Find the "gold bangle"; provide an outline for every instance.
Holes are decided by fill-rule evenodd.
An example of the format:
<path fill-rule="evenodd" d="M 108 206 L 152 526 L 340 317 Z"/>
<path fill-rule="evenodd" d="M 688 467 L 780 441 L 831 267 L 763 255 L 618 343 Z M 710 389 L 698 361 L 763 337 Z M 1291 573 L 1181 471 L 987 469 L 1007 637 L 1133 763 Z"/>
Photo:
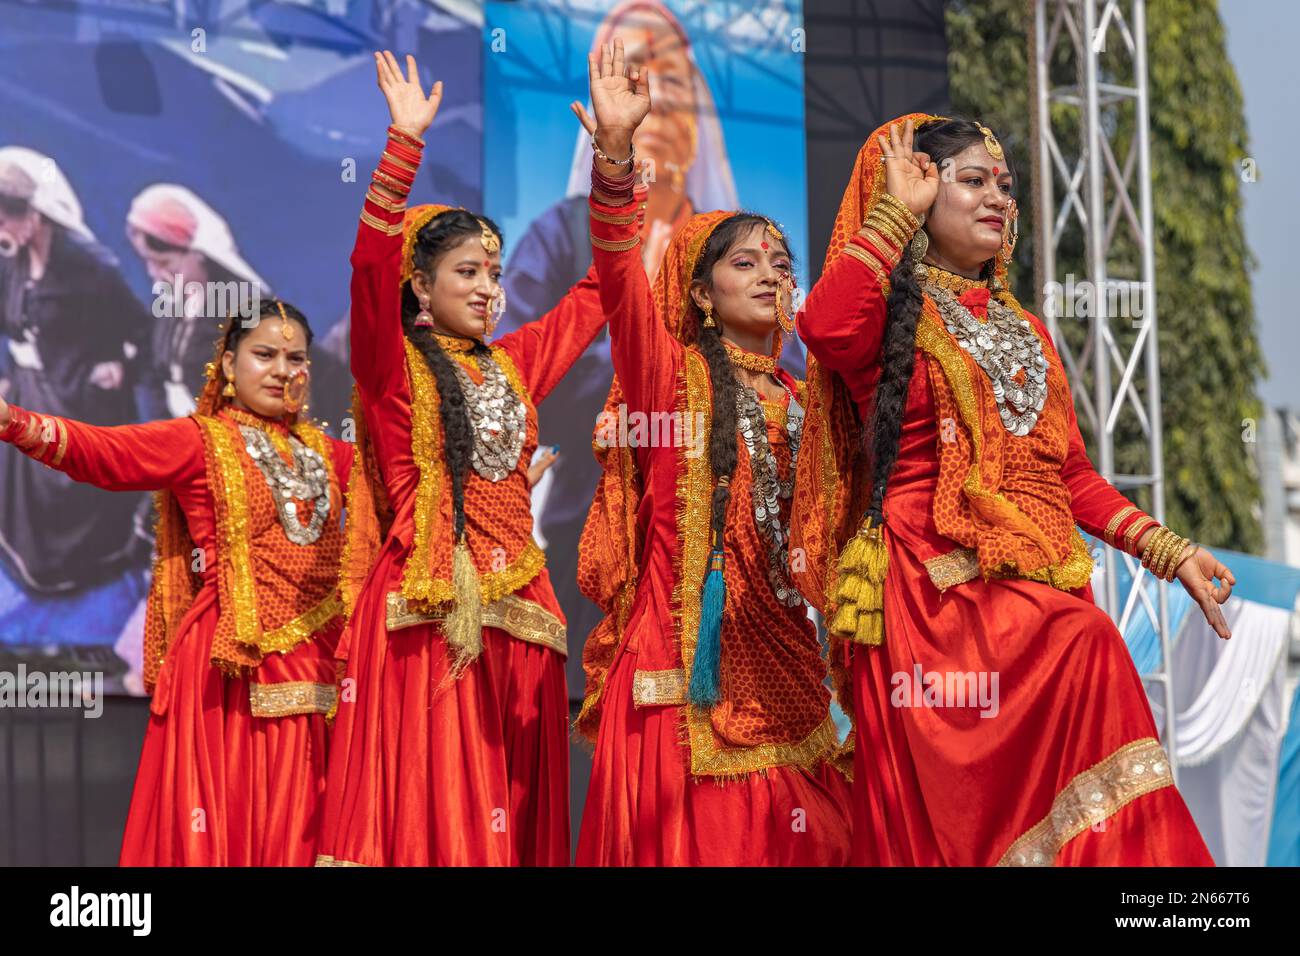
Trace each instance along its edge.
<path fill-rule="evenodd" d="M 414 173 L 418 171 L 418 167 L 410 162 L 405 160 L 386 150 L 385 149 L 381 155 L 381 158 L 400 168 Z"/>
<path fill-rule="evenodd" d="M 897 223 L 878 210 L 872 210 L 863 227 L 872 228 L 892 238 L 896 245 L 903 246 L 907 244 L 908 237 Z"/>
<path fill-rule="evenodd" d="M 1169 557 L 1167 561 L 1165 580 L 1171 582 L 1176 579 L 1176 573 L 1178 568 L 1185 558 L 1185 554 L 1190 544 L 1190 540 L 1184 537 L 1180 537 L 1176 547 L 1172 549 Z"/>
<path fill-rule="evenodd" d="M 1150 568 L 1150 560 L 1153 555 L 1154 549 L 1161 539 L 1161 534 L 1162 526 L 1157 524 L 1143 549 L 1140 559 L 1141 563 L 1144 568 Z"/>
<path fill-rule="evenodd" d="M 1181 539 L 1169 529 L 1165 529 L 1166 533 L 1160 552 L 1153 560 L 1153 572 L 1162 579 L 1166 579 L 1167 566 L 1174 552 L 1179 546 Z"/>
<path fill-rule="evenodd" d="M 1160 559 L 1169 544 L 1169 530 L 1163 526 L 1159 526 L 1153 536 L 1147 568 L 1155 575 L 1159 576 L 1158 568 Z"/>
<path fill-rule="evenodd" d="M 899 198 L 888 192 L 882 192 L 877 203 L 883 207 L 900 215 L 913 231 L 921 226 L 921 220 Z"/>
<path fill-rule="evenodd" d="M 905 218 L 899 214 L 896 210 L 887 205 L 882 204 L 875 210 L 891 221 L 896 225 L 901 233 L 908 237 L 915 233 L 919 225 L 914 225 L 915 220 Z"/>

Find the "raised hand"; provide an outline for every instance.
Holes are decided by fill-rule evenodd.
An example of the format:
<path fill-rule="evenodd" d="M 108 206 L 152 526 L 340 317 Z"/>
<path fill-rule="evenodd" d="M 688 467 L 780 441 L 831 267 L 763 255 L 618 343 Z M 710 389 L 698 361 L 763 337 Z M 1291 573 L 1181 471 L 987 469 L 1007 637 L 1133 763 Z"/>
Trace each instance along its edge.
<path fill-rule="evenodd" d="M 1230 639 L 1231 632 L 1219 606 L 1227 601 L 1236 579 L 1229 569 L 1218 561 L 1208 550 L 1195 546 L 1193 553 L 1183 558 L 1177 568 L 1176 576 L 1188 593 L 1196 602 L 1213 630 L 1223 639 Z M 1221 582 L 1217 588 L 1212 581 L 1217 578 Z"/>
<path fill-rule="evenodd" d="M 406 55 L 407 75 L 403 77 L 396 58 L 390 51 L 375 52 L 378 84 L 387 101 L 393 125 L 402 130 L 421 138 L 437 114 L 443 94 L 443 81 L 436 81 L 427 97 L 420 83 L 418 68 L 414 56 Z"/>
<path fill-rule="evenodd" d="M 623 159 L 630 155 L 633 134 L 651 110 L 648 78 L 640 69 L 625 62 L 622 39 L 615 39 L 614 43 L 603 45 L 599 56 L 591 53 L 588 57 L 590 92 L 595 119 L 594 125 L 579 104 L 574 104 L 579 119 L 595 136 L 599 148 L 613 159 Z"/>
<path fill-rule="evenodd" d="M 926 153 L 913 151 L 914 122 L 909 119 L 900 133 L 898 123 L 890 126 L 888 143 L 882 135 L 877 137 L 883 153 L 886 173 L 886 190 L 897 199 L 903 202 L 913 214 L 919 217 L 928 212 L 937 197 L 940 181 L 938 168 Z"/>

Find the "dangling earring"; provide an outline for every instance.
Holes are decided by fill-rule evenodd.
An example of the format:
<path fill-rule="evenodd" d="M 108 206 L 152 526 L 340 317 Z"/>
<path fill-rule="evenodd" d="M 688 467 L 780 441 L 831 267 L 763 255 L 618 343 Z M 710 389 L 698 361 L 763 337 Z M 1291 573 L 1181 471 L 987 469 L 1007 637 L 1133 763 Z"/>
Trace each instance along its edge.
<path fill-rule="evenodd" d="M 236 395 L 236 391 L 233 379 L 228 379 L 221 393 L 222 396 L 228 399 L 233 399 Z"/>
<path fill-rule="evenodd" d="M 928 250 L 929 240 L 927 232 L 922 228 L 917 228 L 909 246 L 908 254 L 912 264 L 913 273 L 919 280 L 923 280 L 927 274 L 927 270 L 922 261 Z"/>
<path fill-rule="evenodd" d="M 504 287 L 498 285 L 490 302 L 484 338 L 489 340 L 506 309 L 506 293 Z"/>
<path fill-rule="evenodd" d="M 415 327 L 420 328 L 430 328 L 434 325 L 433 316 L 428 310 L 429 306 L 429 299 L 427 295 L 419 295 L 420 309 L 414 323 Z"/>
<path fill-rule="evenodd" d="M 713 308 L 710 302 L 706 302 L 702 307 L 704 315 L 703 324 L 703 328 L 715 328 L 716 326 L 713 316 Z"/>
<path fill-rule="evenodd" d="M 792 315 L 786 310 L 784 298 L 788 294 L 791 299 L 791 306 L 793 310 L 793 291 L 796 286 L 793 277 L 787 273 L 782 275 L 779 281 L 775 307 L 775 315 L 777 324 L 780 331 L 788 334 L 794 331 L 794 321 Z"/>

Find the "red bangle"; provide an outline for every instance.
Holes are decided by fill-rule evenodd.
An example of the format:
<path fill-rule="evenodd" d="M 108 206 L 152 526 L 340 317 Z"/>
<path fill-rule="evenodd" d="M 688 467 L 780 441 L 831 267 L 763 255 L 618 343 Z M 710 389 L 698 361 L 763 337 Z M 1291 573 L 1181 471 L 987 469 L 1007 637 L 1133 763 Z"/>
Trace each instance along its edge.
<path fill-rule="evenodd" d="M 424 140 L 411 134 L 399 129 L 394 125 L 390 125 L 387 129 L 387 133 L 391 137 L 415 147 L 423 148 L 425 144 Z"/>
<path fill-rule="evenodd" d="M 635 172 L 630 172 L 625 175 L 616 178 L 607 176 L 598 171 L 593 160 L 591 179 L 593 190 L 610 198 L 617 200 L 619 205 L 623 205 L 633 201 L 634 197 Z"/>
<path fill-rule="evenodd" d="M 422 151 L 413 149 L 404 145 L 400 141 L 390 138 L 386 146 L 386 150 L 394 155 L 398 158 L 416 165 L 420 163 L 422 156 Z"/>

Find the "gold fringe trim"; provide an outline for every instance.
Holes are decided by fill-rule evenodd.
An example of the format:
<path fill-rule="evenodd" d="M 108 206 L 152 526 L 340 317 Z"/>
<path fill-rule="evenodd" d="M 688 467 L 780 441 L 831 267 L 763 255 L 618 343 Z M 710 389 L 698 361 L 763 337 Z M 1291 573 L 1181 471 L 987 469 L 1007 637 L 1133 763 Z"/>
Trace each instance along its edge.
<path fill-rule="evenodd" d="M 220 596 L 230 603 L 223 604 L 222 613 L 234 614 L 234 638 L 245 645 L 259 647 L 262 633 L 258 612 L 248 537 L 248 501 L 243 468 L 231 429 L 224 420 L 216 416 L 195 416 L 209 440 L 205 444 L 211 455 L 215 482 L 210 492 L 220 502 L 216 508 L 217 540 L 225 544 L 224 555 L 230 566 L 230 593 Z"/>
<path fill-rule="evenodd" d="M 1075 776 L 1057 796 L 1047 817 L 1014 841 L 998 862 L 997 866 L 1051 866 L 1065 843 L 1086 829 L 1105 820 L 1136 798 L 1174 783 L 1167 756 L 1158 741 L 1153 738 L 1143 738 L 1124 746 L 1099 763 Z"/>
<path fill-rule="evenodd" d="M 565 624 L 548 610 L 535 602 L 519 597 L 513 593 L 504 596 L 485 606 L 482 613 L 482 626 L 501 629 L 518 639 L 550 648 L 567 657 L 567 630 Z M 390 592 L 386 598 L 386 625 L 389 632 L 427 623 L 440 623 L 446 619 L 446 609 L 428 612 L 412 609 L 404 595 L 399 592 Z"/>
<path fill-rule="evenodd" d="M 312 637 L 343 613 L 343 604 L 337 588 L 312 609 L 284 625 L 269 631 L 264 631 L 257 645 L 263 653 L 277 652 L 282 654 L 290 651 L 298 645 Z"/>
<path fill-rule="evenodd" d="M 368 865 L 344 860 L 339 860 L 332 856 L 323 854 L 319 854 L 316 859 L 314 865 L 318 867 L 357 867 L 368 868 Z"/>
<path fill-rule="evenodd" d="M 250 681 L 249 687 L 251 712 L 253 716 L 269 718 L 309 714 L 330 715 L 337 703 L 338 690 L 336 685 L 302 681 L 264 684 Z"/>
<path fill-rule="evenodd" d="M 432 540 L 435 533 L 434 523 L 438 518 L 439 499 L 445 467 L 442 455 L 440 430 L 437 424 L 439 397 L 435 381 L 424 360 L 409 340 L 405 340 L 407 373 L 412 397 L 412 453 L 419 472 L 413 516 L 413 543 L 403 576 L 403 593 L 411 600 L 433 601 L 435 588 L 432 573 Z M 450 586 L 448 582 L 443 600 L 450 598 Z"/>
<path fill-rule="evenodd" d="M 634 675 L 633 692 L 634 707 L 674 705 L 686 704 L 688 683 L 684 669 L 671 669 L 656 671 L 636 671 Z"/>

